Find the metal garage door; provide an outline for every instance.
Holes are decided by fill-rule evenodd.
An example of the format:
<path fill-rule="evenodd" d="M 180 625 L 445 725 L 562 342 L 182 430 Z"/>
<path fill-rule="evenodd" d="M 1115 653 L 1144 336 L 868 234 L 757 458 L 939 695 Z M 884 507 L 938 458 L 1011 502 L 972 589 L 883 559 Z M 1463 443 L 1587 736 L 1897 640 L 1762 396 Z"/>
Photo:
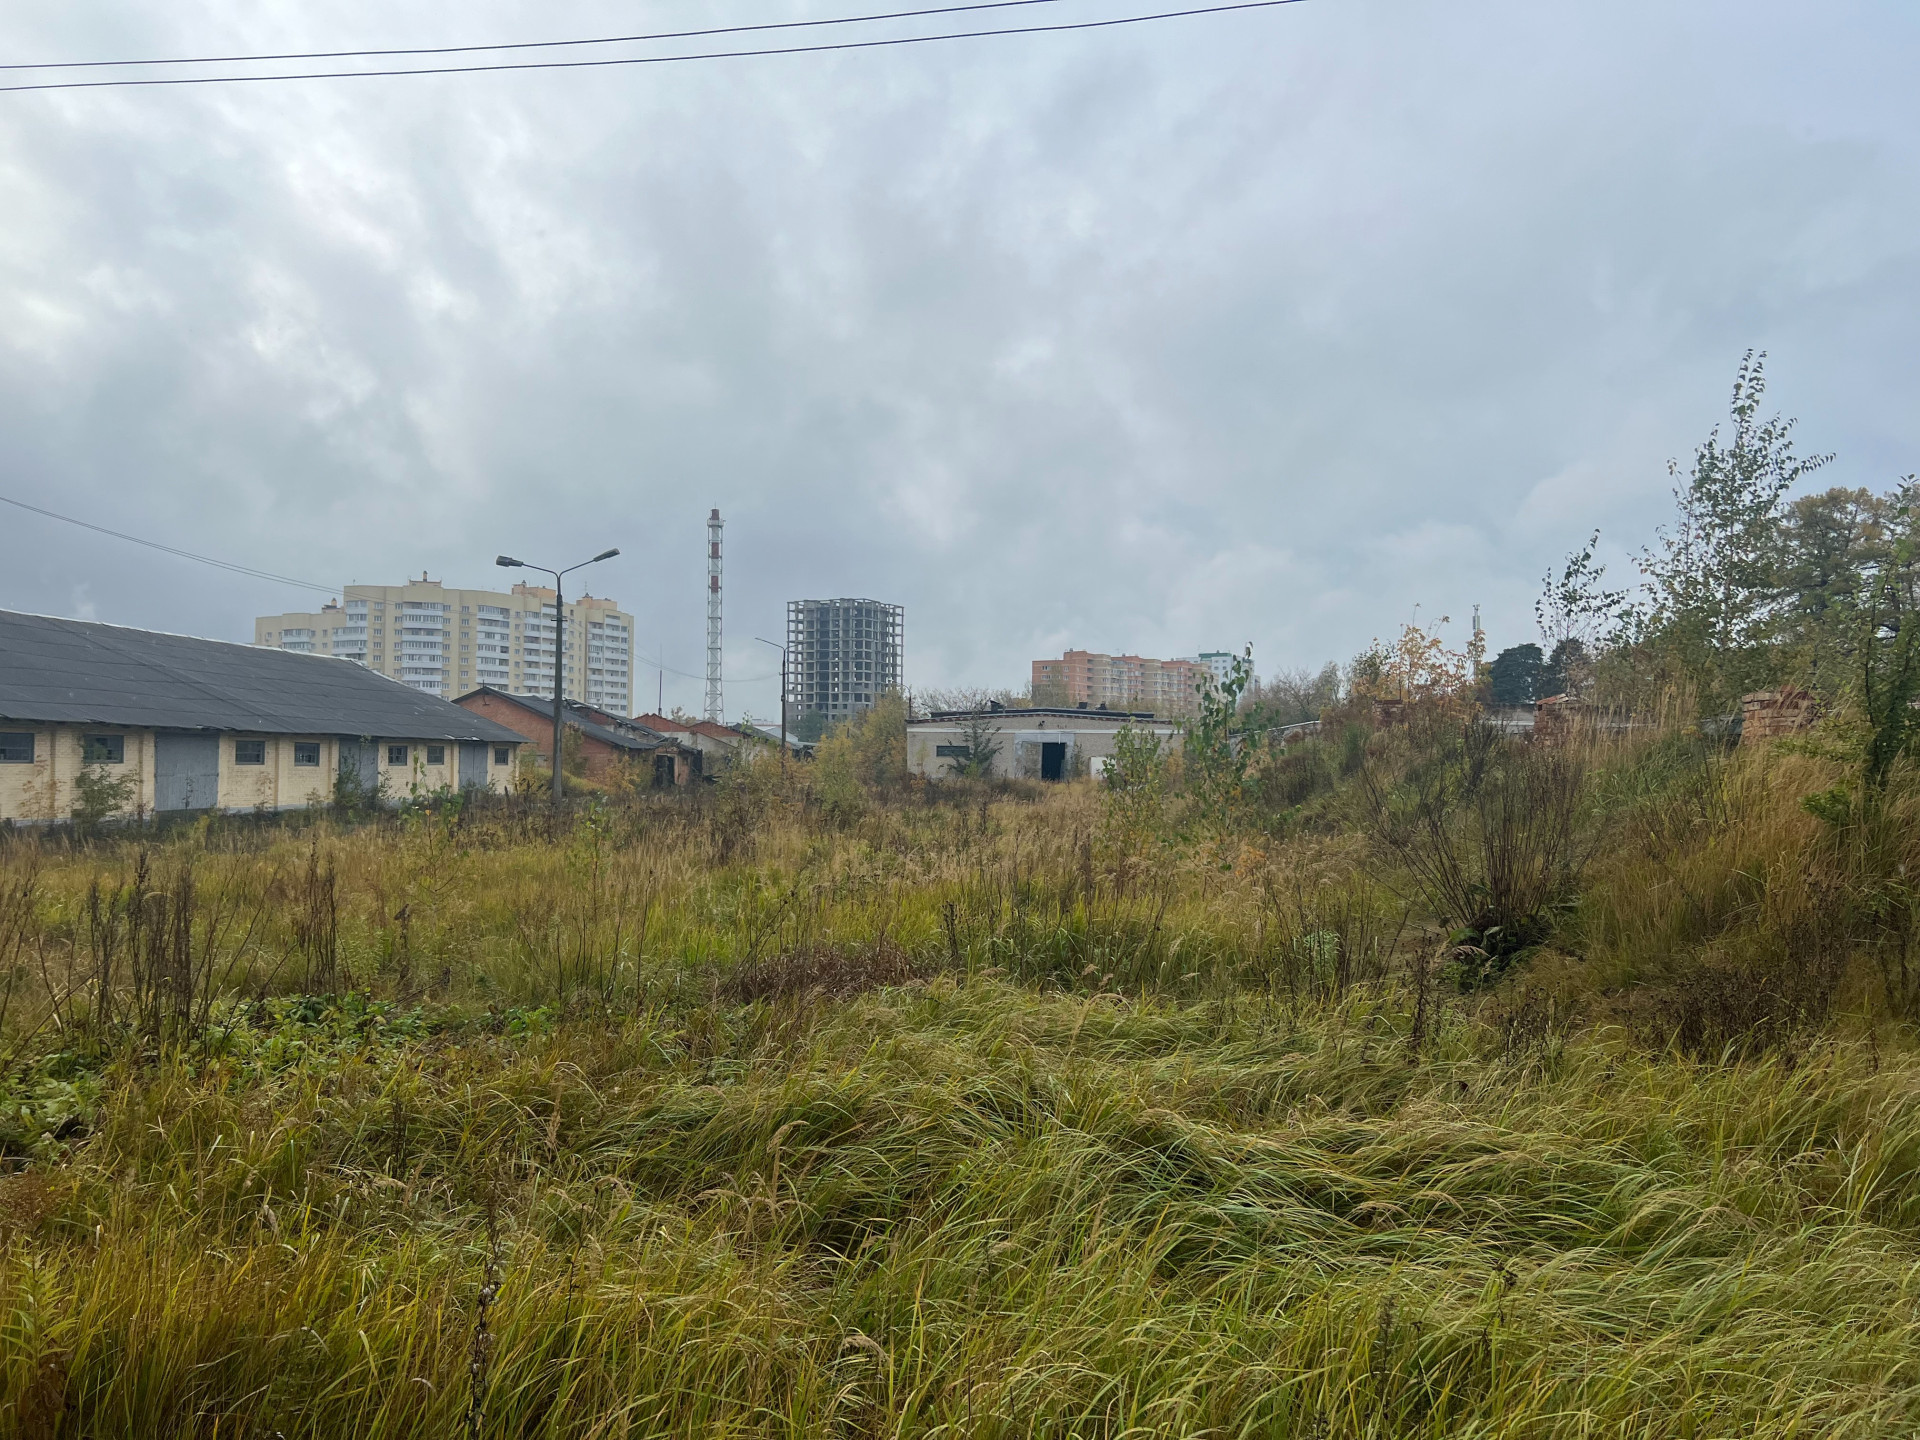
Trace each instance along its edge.
<path fill-rule="evenodd" d="M 379 779 L 377 741 L 342 737 L 339 743 L 339 776 L 353 791 L 370 797 L 377 790 Z"/>
<path fill-rule="evenodd" d="M 217 802 L 220 737 L 212 735 L 159 733 L 155 737 L 155 809 L 159 812 L 213 809 Z"/>
<path fill-rule="evenodd" d="M 489 745 L 478 742 L 462 742 L 460 746 L 459 785 L 462 789 L 488 789 Z"/>

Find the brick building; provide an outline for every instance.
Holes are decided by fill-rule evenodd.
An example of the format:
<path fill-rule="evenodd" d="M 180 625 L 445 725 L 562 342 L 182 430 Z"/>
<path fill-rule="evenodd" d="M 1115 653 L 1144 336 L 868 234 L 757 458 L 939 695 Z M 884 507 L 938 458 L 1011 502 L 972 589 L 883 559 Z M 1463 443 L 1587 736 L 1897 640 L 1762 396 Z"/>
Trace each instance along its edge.
<path fill-rule="evenodd" d="M 590 706 L 569 700 L 564 711 L 564 725 L 579 736 L 585 777 L 597 783 L 609 783 L 636 768 L 650 775 L 650 783 L 657 787 L 687 783 L 704 772 L 703 757 L 697 748 Z M 551 764 L 552 701 L 482 687 L 458 698 L 454 704 L 523 736 L 543 764 Z"/>

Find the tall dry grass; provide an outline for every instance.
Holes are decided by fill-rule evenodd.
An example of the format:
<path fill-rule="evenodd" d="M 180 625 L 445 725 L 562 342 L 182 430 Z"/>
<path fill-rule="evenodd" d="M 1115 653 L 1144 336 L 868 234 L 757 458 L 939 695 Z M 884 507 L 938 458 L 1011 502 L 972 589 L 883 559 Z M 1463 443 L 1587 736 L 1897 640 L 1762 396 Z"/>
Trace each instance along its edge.
<path fill-rule="evenodd" d="M 357 827 L 216 825 L 157 839 L 0 842 L 0 942 L 15 979 L 0 1137 L 0 1424 L 28 1435 L 1143 1435 L 1884 1435 L 1911 1429 L 1920 1400 L 1913 1322 L 1920 1248 L 1920 1061 L 1891 1026 L 1835 1027 L 1837 1006 L 1869 998 L 1889 914 L 1829 929 L 1845 954 L 1820 1023 L 1795 1017 L 1790 1042 L 1714 1047 L 1665 1012 L 1689 981 L 1831 916 L 1819 878 L 1853 863 L 1844 832 L 1799 803 L 1833 784 L 1829 762 L 1798 754 L 1734 754 L 1666 733 L 1582 741 L 1581 823 L 1596 852 L 1560 934 L 1489 994 L 1453 993 L 1426 968 L 1436 922 L 1411 881 L 1334 820 L 1186 847 L 1172 834 L 1119 854 L 1088 786 L 1032 798 L 973 789 L 822 808 L 799 776 L 749 775 L 700 801 L 414 815 Z"/>

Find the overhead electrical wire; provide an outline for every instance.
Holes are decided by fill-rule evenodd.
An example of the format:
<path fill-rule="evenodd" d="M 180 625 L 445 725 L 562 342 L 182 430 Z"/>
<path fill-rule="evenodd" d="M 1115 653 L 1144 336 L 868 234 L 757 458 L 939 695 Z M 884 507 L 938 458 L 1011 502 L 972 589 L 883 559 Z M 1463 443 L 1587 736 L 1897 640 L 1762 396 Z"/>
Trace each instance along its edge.
<path fill-rule="evenodd" d="M 0 494 L 0 502 L 34 513 L 152 549 L 235 573 L 331 595 L 338 593 L 339 587 L 322 585 L 206 556 L 104 527 L 5 496 Z"/>
<path fill-rule="evenodd" d="M 636 651 L 634 655 L 635 664 L 642 668 L 661 670 L 681 678 L 704 682 L 705 676 L 684 671 L 645 656 Z M 751 677 L 730 677 L 728 683 L 733 684 L 745 684 L 758 683 L 779 678 L 779 672 L 771 672 L 767 675 Z"/>
<path fill-rule="evenodd" d="M 0 71 L 44 70 L 253 63 L 452 54 L 652 42 L 760 32 L 814 28 L 1060 3 L 1060 0 L 976 0 L 970 3 L 861 15 L 739 25 L 687 30 L 575 39 L 417 47 L 110 60 L 0 63 Z"/>
<path fill-rule="evenodd" d="M 340 587 L 321 585 L 210 557 L 101 526 L 0 494 L 0 502 L 40 515 L 172 555 L 235 573 L 332 595 L 339 593 Z M 640 655 L 634 657 L 648 668 L 661 669 L 684 678 L 699 680 L 705 679 Z M 735 683 L 750 683 L 777 678 L 775 672 L 766 676 L 748 677 Z"/>
<path fill-rule="evenodd" d="M 63 90 L 261 83 L 306 80 L 409 77 L 413 76 L 543 70 L 568 70 L 682 63 L 863 50 L 974 39 L 1093 30 L 1207 15 L 1272 8 L 1304 2 L 1300 0 L 1238 0 L 1228 3 L 1101 19 L 1039 25 L 804 45 L 666 55 L 622 56 L 572 60 L 534 60 L 472 65 L 388 69 L 143 77 L 72 81 L 62 80 L 0 86 L 0 93 Z"/>

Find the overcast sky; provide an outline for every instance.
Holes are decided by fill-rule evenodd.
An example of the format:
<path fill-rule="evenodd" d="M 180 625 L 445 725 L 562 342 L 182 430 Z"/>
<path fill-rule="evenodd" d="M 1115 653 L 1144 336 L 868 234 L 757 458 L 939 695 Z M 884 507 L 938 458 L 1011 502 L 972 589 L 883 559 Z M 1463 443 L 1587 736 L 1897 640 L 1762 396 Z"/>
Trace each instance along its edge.
<path fill-rule="evenodd" d="M 1313 1 L 1125 28 L 837 54 L 584 71 L 0 95 L 0 493 L 169 544 L 332 586 L 418 575 L 491 586 L 498 550 L 561 564 L 620 545 L 589 583 L 637 614 L 641 655 L 700 672 L 705 514 L 726 514 L 728 713 L 777 709 L 771 650 L 788 598 L 863 594 L 904 604 L 910 685 L 1021 685 L 1031 660 L 1071 646 L 1169 656 L 1252 643 L 1261 671 L 1344 658 L 1410 616 L 1483 614 L 1494 647 L 1529 639 L 1540 573 L 1598 526 L 1617 580 L 1670 507 L 1666 469 L 1720 419 L 1743 350 L 1770 351 L 1771 400 L 1837 460 L 1820 481 L 1885 487 L 1920 461 L 1920 5 L 1904 4 Z M 532 40 L 883 10 L 856 0 L 669 0 L 515 4 L 68 4 L 31 0 L 0 10 L 0 61 Z M 321 596 L 223 573 L 0 506 L 0 606 L 246 640 L 255 614 L 310 608 Z M 1140 0 L 1062 0 L 976 25 L 1146 12 Z M 666 703 L 699 708 L 700 683 L 668 673 Z"/>

